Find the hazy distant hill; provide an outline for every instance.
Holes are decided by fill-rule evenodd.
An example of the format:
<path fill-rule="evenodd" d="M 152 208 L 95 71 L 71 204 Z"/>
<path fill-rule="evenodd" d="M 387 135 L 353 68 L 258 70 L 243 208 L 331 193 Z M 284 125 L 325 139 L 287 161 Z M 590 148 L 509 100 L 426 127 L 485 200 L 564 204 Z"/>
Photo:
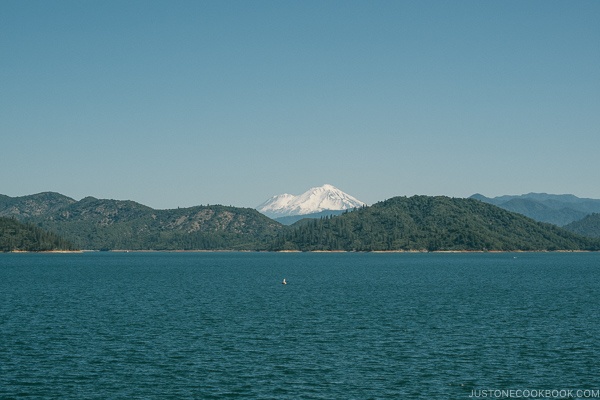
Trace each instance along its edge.
<path fill-rule="evenodd" d="M 75 248 L 72 244 L 52 233 L 45 231 L 38 227 L 32 225 L 19 222 L 13 219 L 0 217 L 0 251 L 39 251 L 62 250 L 72 250 Z"/>
<path fill-rule="evenodd" d="M 361 251 L 386 250 L 556 250 L 599 249 L 600 245 L 598 241 L 584 238 L 552 225 L 540 223 L 523 216 L 474 199 L 456 199 L 445 197 L 414 196 L 410 198 L 397 197 L 340 216 L 319 220 L 314 220 L 283 233 L 275 244 L 274 249 L 283 250 L 357 250 Z"/>
<path fill-rule="evenodd" d="M 569 194 L 561 195 L 557 195 L 542 193 L 530 193 L 525 195 L 513 196 L 501 196 L 493 198 L 489 198 L 479 194 L 474 194 L 471 198 L 496 205 L 507 210 L 519 213 L 541 222 L 548 222 L 559 226 L 563 226 L 583 218 L 587 215 L 600 212 L 600 200 L 592 199 L 582 198 Z"/>
<path fill-rule="evenodd" d="M 563 227 L 567 230 L 584 236 L 591 237 L 600 238 L 600 214 L 596 213 L 593 213 L 578 221 L 573 222 Z"/>

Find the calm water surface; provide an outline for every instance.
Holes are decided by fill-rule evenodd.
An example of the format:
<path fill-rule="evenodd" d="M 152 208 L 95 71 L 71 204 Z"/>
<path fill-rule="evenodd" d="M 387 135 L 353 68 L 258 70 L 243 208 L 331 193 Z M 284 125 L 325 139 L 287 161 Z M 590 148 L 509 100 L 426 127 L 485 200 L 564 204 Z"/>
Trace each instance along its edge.
<path fill-rule="evenodd" d="M 201 253 L 88 253 L 84 254 L 0 254 L 0 398 L 81 399 L 194 399 L 247 398 L 266 399 L 469 398 L 475 389 L 600 389 L 600 253 L 560 254 L 343 254 Z"/>

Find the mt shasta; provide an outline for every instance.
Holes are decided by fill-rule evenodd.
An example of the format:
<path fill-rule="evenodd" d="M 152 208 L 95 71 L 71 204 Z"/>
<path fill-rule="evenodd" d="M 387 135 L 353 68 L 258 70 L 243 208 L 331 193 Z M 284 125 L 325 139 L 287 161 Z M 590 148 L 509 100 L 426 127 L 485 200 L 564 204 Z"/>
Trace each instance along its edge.
<path fill-rule="evenodd" d="M 315 187 L 297 196 L 289 194 L 282 194 L 274 196 L 256 207 L 258 211 L 271 218 L 276 218 L 289 216 L 313 214 L 329 210 L 343 210 L 356 208 L 366 205 L 365 203 L 329 184 L 326 184 L 320 187 Z"/>

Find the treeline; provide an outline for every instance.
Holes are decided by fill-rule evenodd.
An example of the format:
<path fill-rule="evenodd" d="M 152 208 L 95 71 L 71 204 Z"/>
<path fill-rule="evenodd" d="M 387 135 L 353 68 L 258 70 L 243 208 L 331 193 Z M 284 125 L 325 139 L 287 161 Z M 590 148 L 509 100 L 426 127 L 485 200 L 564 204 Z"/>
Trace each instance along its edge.
<path fill-rule="evenodd" d="M 313 251 L 317 250 L 372 251 L 411 250 L 442 251 L 463 250 L 483 251 L 488 250 L 508 251 L 513 250 L 533 251 L 540 250 L 599 250 L 600 245 L 597 240 L 581 237 L 549 224 L 539 223 L 523 216 L 477 200 L 442 197 L 415 196 L 410 198 L 398 197 L 336 217 L 329 217 L 311 221 L 305 221 L 283 232 L 272 245 L 271 250 L 290 250 Z"/>
<path fill-rule="evenodd" d="M 67 237 L 71 238 L 76 243 L 78 248 L 93 250 L 213 250 L 267 250 L 267 240 L 261 240 L 257 237 L 237 233 L 219 232 L 204 233 L 200 232 L 186 232 L 169 230 L 161 231 L 132 231 L 128 226 L 112 226 L 80 231 L 85 233 L 79 237 L 76 229 L 70 229 Z"/>
<path fill-rule="evenodd" d="M 47 231 L 28 223 L 22 223 L 10 218 L 0 218 L 0 251 L 4 252 L 15 251 L 41 251 L 64 250 L 75 250 L 73 244 L 53 233 Z"/>

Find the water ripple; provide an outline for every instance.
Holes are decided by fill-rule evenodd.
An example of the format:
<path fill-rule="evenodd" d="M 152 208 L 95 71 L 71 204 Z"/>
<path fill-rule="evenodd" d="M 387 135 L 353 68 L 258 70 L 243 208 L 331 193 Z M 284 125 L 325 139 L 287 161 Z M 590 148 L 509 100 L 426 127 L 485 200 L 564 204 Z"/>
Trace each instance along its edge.
<path fill-rule="evenodd" d="M 130 254 L 37 255 L 33 254 L 0 255 L 0 398 L 197 399 L 246 398 L 269 399 L 464 398 L 477 388 L 596 388 L 600 341 L 597 334 L 600 320 L 600 254 L 524 254 L 515 259 L 509 254 L 424 255 L 390 254 L 261 254 L 229 253 L 175 254 Z M 290 284 L 280 285 L 284 276 Z"/>

